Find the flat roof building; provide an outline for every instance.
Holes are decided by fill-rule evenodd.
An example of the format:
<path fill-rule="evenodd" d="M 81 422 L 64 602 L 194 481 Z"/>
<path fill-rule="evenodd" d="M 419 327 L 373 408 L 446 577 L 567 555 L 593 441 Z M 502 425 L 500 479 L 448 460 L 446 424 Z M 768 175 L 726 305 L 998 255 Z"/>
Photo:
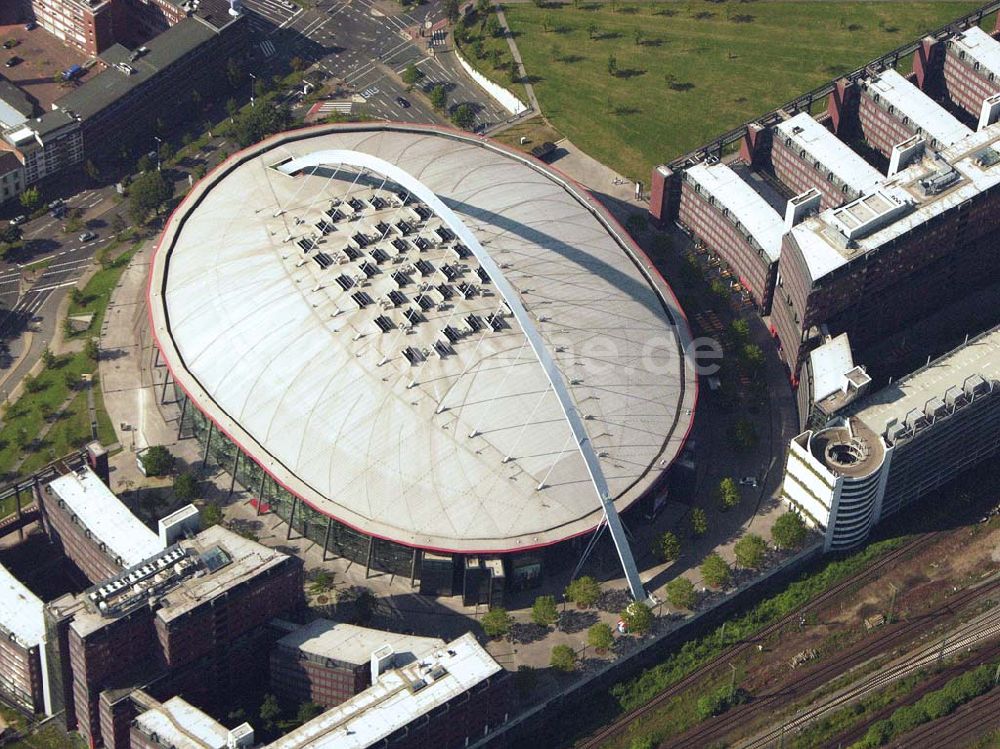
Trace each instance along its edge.
<path fill-rule="evenodd" d="M 395 666 L 402 666 L 443 647 L 445 643 L 441 639 L 401 634 L 319 619 L 279 639 L 270 656 L 270 686 L 278 697 L 293 705 L 310 701 L 325 707 L 337 705 L 373 685 L 373 653 L 389 647 L 387 656 Z"/>
<path fill-rule="evenodd" d="M 241 749 L 254 746 L 254 735 L 251 727 L 245 723 L 231 730 L 226 728 L 213 718 L 180 697 L 175 696 L 139 714 L 133 719 L 130 731 L 129 749 Z"/>
<path fill-rule="evenodd" d="M 684 171 L 679 219 L 695 237 L 730 265 L 739 269 L 740 280 L 748 289 L 760 309 L 765 313 L 770 309 L 781 246 L 781 238 L 785 231 L 784 219 L 756 190 L 727 165 L 719 163 L 713 165 L 697 164 Z"/>
<path fill-rule="evenodd" d="M 391 749 L 411 749 L 433 746 L 439 749 L 456 749 L 486 735 L 507 720 L 510 702 L 510 682 L 506 673 L 470 633 L 448 643 L 439 649 L 406 666 L 389 668 L 381 673 L 370 688 L 291 732 L 269 745 L 268 749 L 363 749 L 377 745 Z"/>
<path fill-rule="evenodd" d="M 0 693 L 23 709 L 36 713 L 51 713 L 45 664 L 45 633 L 42 601 L 2 565 L 0 565 Z"/>
<path fill-rule="evenodd" d="M 922 138 L 927 149 L 936 151 L 945 149 L 968 137 L 973 132 L 937 103 L 893 69 L 889 68 L 866 80 L 860 81 L 859 123 L 862 135 L 867 143 L 888 158 L 896 146 L 915 136 Z"/>
<path fill-rule="evenodd" d="M 163 547 L 158 536 L 124 506 L 121 501 L 88 466 L 81 466 L 52 481 L 38 493 L 50 537 L 62 546 L 65 554 L 94 582 L 105 578 L 126 567 L 131 567 L 161 551 Z"/>
<path fill-rule="evenodd" d="M 936 489 L 977 463 L 994 458 L 1000 451 L 1000 328 L 994 328 L 902 379 L 830 413 L 830 419 L 794 438 L 790 445 L 782 490 L 783 499 L 815 525 L 824 529 L 827 549 L 848 549 L 864 541 L 875 524 Z"/>
<path fill-rule="evenodd" d="M 980 128 L 995 121 L 995 115 L 987 101 L 1000 93 L 1000 42 L 977 26 L 973 26 L 947 40 L 942 67 L 945 92 L 949 99 L 978 120 Z"/>
<path fill-rule="evenodd" d="M 775 175 L 796 195 L 815 189 L 821 191 L 823 208 L 835 207 L 873 192 L 882 182 L 884 175 L 873 167 L 829 130 L 807 113 L 802 112 L 774 126 L 771 158 Z"/>

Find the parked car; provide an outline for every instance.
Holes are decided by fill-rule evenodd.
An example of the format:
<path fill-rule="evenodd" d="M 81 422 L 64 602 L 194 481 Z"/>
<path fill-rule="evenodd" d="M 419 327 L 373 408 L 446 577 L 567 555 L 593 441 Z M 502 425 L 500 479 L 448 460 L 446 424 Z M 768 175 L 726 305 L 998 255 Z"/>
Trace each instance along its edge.
<path fill-rule="evenodd" d="M 48 204 L 48 209 L 54 209 L 62 207 L 64 203 L 63 199 L 55 199 Z"/>
<path fill-rule="evenodd" d="M 23 62 L 22 58 L 15 55 L 8 59 L 5 64 L 5 67 L 10 68 L 15 66 Z"/>
<path fill-rule="evenodd" d="M 19 42 L 15 39 L 7 39 L 3 44 L 3 48 L 7 49 L 11 49 L 17 46 Z"/>
<path fill-rule="evenodd" d="M 405 109 L 409 108 L 411 106 L 410 102 L 406 99 L 400 96 L 401 97 L 396 97 L 396 103 L 400 106 Z"/>
<path fill-rule="evenodd" d="M 30 31 L 36 28 L 36 22 L 32 21 L 25 24 L 24 27 L 25 30 Z"/>
<path fill-rule="evenodd" d="M 93 240 L 97 238 L 97 235 L 95 233 L 87 231 L 79 235 L 79 240 L 82 242 L 88 242 Z"/>
<path fill-rule="evenodd" d="M 22 214 L 17 216 L 9 221 L 10 224 L 16 226 L 23 224 L 27 221 L 27 216 Z"/>

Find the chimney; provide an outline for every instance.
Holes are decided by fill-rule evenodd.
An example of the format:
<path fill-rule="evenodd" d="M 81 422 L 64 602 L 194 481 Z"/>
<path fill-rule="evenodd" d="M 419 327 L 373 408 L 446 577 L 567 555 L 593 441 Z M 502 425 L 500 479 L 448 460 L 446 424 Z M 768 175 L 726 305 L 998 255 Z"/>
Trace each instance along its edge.
<path fill-rule="evenodd" d="M 392 666 L 394 658 L 394 652 L 391 645 L 385 644 L 371 653 L 371 681 L 374 685 L 381 674 Z"/>

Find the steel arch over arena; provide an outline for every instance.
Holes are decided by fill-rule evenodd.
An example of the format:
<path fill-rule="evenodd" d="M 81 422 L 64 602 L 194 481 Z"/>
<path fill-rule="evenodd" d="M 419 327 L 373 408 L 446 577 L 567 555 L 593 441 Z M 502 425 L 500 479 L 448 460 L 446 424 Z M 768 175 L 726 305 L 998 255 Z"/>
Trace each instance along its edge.
<path fill-rule="evenodd" d="M 656 490 L 690 428 L 697 386 L 684 352 L 689 336 L 686 321 L 670 290 L 627 236 L 583 189 L 539 162 L 481 138 L 440 129 L 379 123 L 321 127 L 283 134 L 233 156 L 194 188 L 170 219 L 153 260 L 148 300 L 153 333 L 183 401 L 183 423 L 205 443 L 205 456 L 220 463 L 267 508 L 332 552 L 373 566 L 425 579 L 470 557 L 506 558 L 510 584 L 520 585 L 538 576 L 544 549 L 581 536 L 607 521 L 633 592 L 642 590 L 617 514 Z"/>

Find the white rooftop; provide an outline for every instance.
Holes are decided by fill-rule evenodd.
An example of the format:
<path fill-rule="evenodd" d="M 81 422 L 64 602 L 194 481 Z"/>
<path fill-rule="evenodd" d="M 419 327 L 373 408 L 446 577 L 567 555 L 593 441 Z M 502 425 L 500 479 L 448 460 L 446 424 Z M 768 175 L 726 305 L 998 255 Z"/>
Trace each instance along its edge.
<path fill-rule="evenodd" d="M 229 731 L 210 716 L 179 697 L 173 697 L 165 702 L 159 707 L 148 710 L 135 717 L 135 723 L 148 734 L 155 734 L 158 738 L 158 743 L 163 746 L 171 746 L 175 749 L 226 749 L 229 735 Z"/>
<path fill-rule="evenodd" d="M 701 186 L 707 195 L 713 196 L 721 208 L 727 209 L 732 216 L 754 239 L 763 250 L 771 262 L 777 261 L 780 255 L 782 236 L 785 232 L 784 220 L 763 197 L 759 194 L 733 170 L 725 164 L 708 165 L 701 163 L 686 169 L 686 174 Z"/>
<path fill-rule="evenodd" d="M 956 48 L 965 52 L 968 57 L 979 63 L 986 72 L 992 72 L 997 78 L 997 91 L 1000 91 L 1000 43 L 978 26 L 973 26 L 963 32 L 953 37 L 951 41 Z"/>
<path fill-rule="evenodd" d="M 21 646 L 26 648 L 41 644 L 45 637 L 42 601 L 36 596 L 4 567 L 0 564 L 0 627 L 13 634 Z"/>
<path fill-rule="evenodd" d="M 872 204 L 859 208 L 861 222 L 876 220 L 865 227 L 871 231 L 848 242 L 846 216 L 844 212 L 850 205 L 837 209 L 828 209 L 803 221 L 792 229 L 791 235 L 800 248 L 814 280 L 822 277 L 857 257 L 877 249 L 936 217 L 962 204 L 984 191 L 1000 186 L 1000 121 L 971 134 L 954 145 L 935 154 L 928 155 L 885 180 L 878 192 L 885 197 L 885 212 L 866 211 Z M 954 179 L 938 192 L 928 193 L 920 184 L 950 169 L 954 170 Z M 904 209 L 898 206 L 900 200 L 908 204 Z"/>
<path fill-rule="evenodd" d="M 4 131 L 24 125 L 28 120 L 28 118 L 12 106 L 2 99 L 0 99 L 0 131 Z"/>
<path fill-rule="evenodd" d="M 962 388 L 966 380 L 977 375 L 988 381 L 1000 381 L 1000 327 L 997 327 L 911 374 L 872 394 L 860 403 L 855 415 L 869 426 L 874 433 L 882 434 L 888 420 L 895 419 L 901 424 L 908 413 L 914 410 L 922 411 L 931 399 L 942 398 L 950 388 Z"/>
<path fill-rule="evenodd" d="M 813 381 L 813 401 L 817 402 L 840 389 L 843 383 L 844 375 L 854 367 L 853 358 L 849 340 L 847 333 L 842 333 L 820 346 L 812 350 L 809 355 Z"/>
<path fill-rule="evenodd" d="M 502 669 L 470 632 L 410 666 L 385 671 L 371 687 L 319 716 L 269 745 L 270 749 L 365 749 L 440 705 L 462 694 Z"/>
<path fill-rule="evenodd" d="M 791 139 L 796 149 L 805 151 L 807 160 L 820 162 L 824 170 L 831 172 L 843 183 L 860 193 L 866 194 L 875 190 L 884 178 L 882 174 L 868 163 L 835 135 L 820 124 L 807 113 L 802 112 L 781 123 L 776 126 L 782 137 Z"/>
<path fill-rule="evenodd" d="M 49 487 L 79 519 L 85 528 L 89 530 L 95 539 L 106 544 L 108 554 L 121 559 L 122 567 L 131 567 L 161 551 L 163 547 L 157 535 L 140 521 L 102 481 L 92 470 L 85 466 L 76 471 L 70 472 L 50 482 Z"/>
<path fill-rule="evenodd" d="M 927 145 L 935 149 L 946 148 L 971 135 L 972 131 L 896 71 L 890 67 L 869 81 L 868 85 L 870 93 L 877 93 L 883 102 L 895 108 L 897 118 L 908 118 L 916 130 L 916 134 L 922 134 L 934 140 Z"/>
<path fill-rule="evenodd" d="M 439 236 L 440 216 L 418 217 L 381 175 L 341 166 L 288 177 L 271 167 L 288 159 L 326 150 L 349 151 L 382 159 L 416 178 L 458 215 L 515 288 L 568 385 L 619 510 L 634 502 L 678 453 L 692 417 L 693 375 L 680 350 L 690 334 L 672 294 L 621 234 L 584 191 L 530 159 L 482 139 L 410 126 L 367 124 L 292 133 L 242 153 L 195 188 L 175 213 L 153 262 L 150 304 L 155 334 L 176 378 L 202 410 L 285 486 L 316 509 L 365 532 L 423 548 L 465 552 L 509 551 L 552 543 L 593 528 L 603 514 L 560 404 L 529 342 L 474 258 Z M 395 228 L 402 219 L 410 223 L 410 234 Z M 499 331 L 487 324 L 498 313 Z"/>
<path fill-rule="evenodd" d="M 413 636 L 336 622 L 325 619 L 318 619 L 287 635 L 278 641 L 277 646 L 295 649 L 314 655 L 359 665 L 369 663 L 373 651 L 384 645 L 391 646 L 395 654 L 400 656 L 409 653 L 418 658 L 424 654 L 445 646 L 444 641 L 438 638 Z"/>

